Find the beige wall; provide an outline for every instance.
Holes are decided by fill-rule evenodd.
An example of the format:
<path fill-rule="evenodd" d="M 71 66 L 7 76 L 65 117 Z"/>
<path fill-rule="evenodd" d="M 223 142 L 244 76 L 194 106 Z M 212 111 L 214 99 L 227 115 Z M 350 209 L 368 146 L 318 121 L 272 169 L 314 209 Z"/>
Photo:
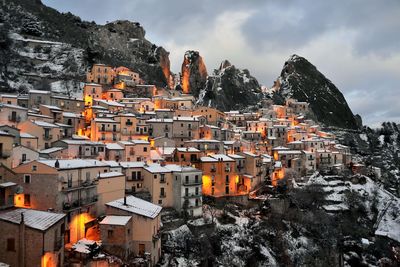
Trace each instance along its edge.
<path fill-rule="evenodd" d="M 100 178 L 98 183 L 97 190 L 98 195 L 97 208 L 97 212 L 98 216 L 105 214 L 105 204 L 114 200 L 122 198 L 125 196 L 125 175 L 119 175 L 121 176 L 106 178 Z"/>

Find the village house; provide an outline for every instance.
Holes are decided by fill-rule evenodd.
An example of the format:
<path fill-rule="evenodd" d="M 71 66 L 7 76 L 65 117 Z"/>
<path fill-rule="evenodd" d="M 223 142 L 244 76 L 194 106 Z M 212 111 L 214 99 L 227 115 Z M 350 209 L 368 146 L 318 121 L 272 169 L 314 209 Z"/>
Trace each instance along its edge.
<path fill-rule="evenodd" d="M 26 132 L 35 136 L 38 138 L 38 149 L 45 149 L 50 148 L 52 143 L 60 139 L 61 137 L 60 127 L 54 123 L 38 120 L 29 120 L 19 123 L 18 127 L 21 131 Z"/>
<path fill-rule="evenodd" d="M 240 180 L 237 172 L 236 171 L 235 160 L 223 154 L 214 154 L 200 159 L 200 163 L 198 168 L 202 170 L 203 174 L 202 180 L 203 184 L 202 186 L 203 194 L 217 197 L 226 196 L 231 196 L 243 194 L 247 193 L 251 186 L 250 180 Z"/>
<path fill-rule="evenodd" d="M 51 103 L 51 93 L 50 91 L 38 90 L 29 90 L 28 95 L 28 108 L 30 109 L 35 108 L 39 108 L 40 105 L 50 105 Z"/>
<path fill-rule="evenodd" d="M 124 260 L 128 260 L 129 257 L 135 253 L 133 251 L 135 246 L 132 233 L 132 228 L 133 224 L 132 220 L 132 216 L 122 216 L 110 215 L 105 217 L 99 224 L 103 250 L 110 254 L 115 255 L 119 257 Z"/>
<path fill-rule="evenodd" d="M 66 218 L 65 214 L 29 209 L 17 208 L 19 209 L 13 209 L 0 213 L 0 261 L 8 264 L 11 266 L 62 266 L 64 262 L 64 240 L 63 240 L 66 222 Z"/>
<path fill-rule="evenodd" d="M 0 107 L 0 124 L 3 125 L 8 125 L 15 126 L 22 121 L 28 120 L 27 119 L 28 109 L 26 108 L 15 105 L 9 104 L 2 104 Z"/>
<path fill-rule="evenodd" d="M 133 196 L 127 196 L 105 204 L 107 205 L 106 212 L 107 216 L 113 215 L 116 216 L 132 216 L 132 223 L 131 232 L 133 247 L 131 247 L 131 251 L 135 256 L 148 257 L 150 258 L 150 266 L 155 266 L 159 261 L 161 254 L 161 244 L 160 227 L 161 221 L 160 214 L 162 207 Z M 107 232 L 107 235 L 113 236 L 115 232 Z"/>
<path fill-rule="evenodd" d="M 93 159 L 105 159 L 105 149 L 106 145 L 101 142 L 90 141 L 89 139 L 85 138 L 76 138 L 72 139 L 62 139 L 57 141 L 53 143 L 53 147 L 58 147 L 66 149 L 60 156 L 60 158 L 69 159 L 81 158 L 84 159 L 88 158 Z"/>
<path fill-rule="evenodd" d="M 90 130 L 90 137 L 92 141 L 102 141 L 106 143 L 111 142 L 115 142 L 120 139 L 120 123 L 116 121 L 111 118 L 96 118 L 91 121 Z"/>
<path fill-rule="evenodd" d="M 18 95 L 11 95 L 7 94 L 3 94 L 1 95 L 0 96 L 0 101 L 2 104 L 17 105 L 18 105 Z"/>
<path fill-rule="evenodd" d="M 39 152 L 31 148 L 22 145 L 18 146 L 14 146 L 12 149 L 12 153 L 11 158 L 12 162 L 11 164 L 11 168 L 14 168 L 19 165 L 30 161 L 39 159 Z"/>
<path fill-rule="evenodd" d="M 78 113 L 82 113 L 85 107 L 85 102 L 83 98 L 79 98 L 75 97 L 74 98 L 60 95 L 51 95 L 51 105 L 59 107 L 64 111 L 69 112 Z"/>
<path fill-rule="evenodd" d="M 12 153 L 14 141 L 14 136 L 6 132 L 2 131 L 0 131 L 0 163 L 8 167 L 9 168 L 11 168 L 12 162 Z"/>
<path fill-rule="evenodd" d="M 145 164 L 143 168 L 143 190 L 149 192 L 151 196 L 151 202 L 159 205 L 163 207 L 173 207 L 174 203 L 173 187 L 172 174 L 171 170 L 160 164 L 153 163 L 151 164 Z"/>
<path fill-rule="evenodd" d="M 173 191 L 174 205 L 174 209 L 185 216 L 196 217 L 202 216 L 202 172 L 196 168 L 190 167 L 184 167 L 177 165 L 172 164 L 164 166 L 168 169 L 172 171 Z"/>
<path fill-rule="evenodd" d="M 78 240 L 86 236 L 90 228 L 93 226 L 91 222 L 97 217 L 96 204 L 99 196 L 97 191 L 98 177 L 99 173 L 109 172 L 110 168 L 108 164 L 95 160 L 88 160 L 76 159 L 72 160 L 43 160 L 33 161 L 20 165 L 13 169 L 16 175 L 9 180 L 23 186 L 23 193 L 15 195 L 15 205 L 19 207 L 43 210 L 52 210 L 66 213 L 67 217 L 68 227 L 66 227 L 66 242 L 74 243 Z"/>
<path fill-rule="evenodd" d="M 93 64 L 92 68 L 90 72 L 87 72 L 86 79 L 87 83 L 94 83 L 112 85 L 115 74 L 113 68 L 109 66 L 102 64 Z"/>

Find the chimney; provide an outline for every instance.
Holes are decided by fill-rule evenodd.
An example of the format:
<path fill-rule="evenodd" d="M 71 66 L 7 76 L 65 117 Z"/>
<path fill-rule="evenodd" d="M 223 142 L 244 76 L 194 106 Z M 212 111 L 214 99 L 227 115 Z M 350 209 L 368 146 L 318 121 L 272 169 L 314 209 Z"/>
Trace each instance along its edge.
<path fill-rule="evenodd" d="M 56 169 L 60 168 L 60 164 L 58 158 L 55 162 L 55 166 L 54 164 L 55 168 L 58 168 Z M 22 221 L 23 219 L 23 214 L 21 219 Z"/>
<path fill-rule="evenodd" d="M 124 205 L 127 206 L 126 197 L 125 195 L 124 198 Z"/>

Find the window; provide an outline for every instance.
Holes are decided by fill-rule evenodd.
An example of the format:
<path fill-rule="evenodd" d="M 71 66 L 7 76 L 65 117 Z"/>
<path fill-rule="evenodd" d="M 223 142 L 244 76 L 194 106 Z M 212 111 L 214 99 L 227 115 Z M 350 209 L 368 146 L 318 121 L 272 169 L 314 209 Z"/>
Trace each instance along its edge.
<path fill-rule="evenodd" d="M 143 151 L 146 152 L 147 152 L 147 147 L 143 147 Z"/>
<path fill-rule="evenodd" d="M 226 175 L 226 183 L 229 183 L 229 175 Z"/>
<path fill-rule="evenodd" d="M 113 230 L 108 230 L 108 238 L 112 238 L 113 236 Z"/>
<path fill-rule="evenodd" d="M 185 196 L 188 196 L 189 194 L 189 189 L 187 188 L 185 188 Z"/>
<path fill-rule="evenodd" d="M 30 206 L 31 202 L 30 201 L 30 194 L 25 194 L 24 197 L 24 205 L 26 206 Z"/>
<path fill-rule="evenodd" d="M 189 181 L 189 176 L 185 176 L 185 182 L 188 183 Z"/>
<path fill-rule="evenodd" d="M 37 171 L 37 166 L 35 165 L 32 166 L 32 171 Z"/>
<path fill-rule="evenodd" d="M 226 186 L 225 191 L 226 194 L 229 194 L 229 186 Z"/>
<path fill-rule="evenodd" d="M 7 241 L 7 251 L 15 251 L 15 239 L 13 238 L 8 238 Z"/>
<path fill-rule="evenodd" d="M 138 183 L 137 186 L 137 188 L 142 188 L 142 183 Z"/>
<path fill-rule="evenodd" d="M 24 183 L 31 183 L 31 175 L 24 175 Z"/>
<path fill-rule="evenodd" d="M 87 182 L 90 181 L 90 172 L 86 172 L 86 180 Z"/>

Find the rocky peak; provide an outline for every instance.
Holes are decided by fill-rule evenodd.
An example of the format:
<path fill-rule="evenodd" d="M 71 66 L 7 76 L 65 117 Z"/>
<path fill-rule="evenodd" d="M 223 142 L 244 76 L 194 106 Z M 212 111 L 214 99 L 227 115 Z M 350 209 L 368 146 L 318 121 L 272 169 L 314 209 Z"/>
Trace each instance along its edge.
<path fill-rule="evenodd" d="M 213 75 L 208 77 L 205 88 L 200 92 L 199 99 L 197 104 L 204 106 L 208 106 L 215 107 L 223 111 L 236 110 L 249 110 L 262 100 L 261 87 L 256 79 L 245 69 L 238 69 L 228 61 L 224 60 L 220 65 L 219 68 L 214 70 Z"/>
<path fill-rule="evenodd" d="M 292 55 L 285 63 L 277 83 L 280 87 L 276 93 L 279 96 L 275 99 L 285 99 L 292 98 L 309 103 L 311 109 L 315 115 L 317 120 L 327 126 L 333 126 L 343 128 L 355 129 L 359 128 L 359 120 L 356 119 L 348 105 L 343 95 L 334 84 L 319 71 L 316 67 L 303 57 L 296 55 Z"/>
<path fill-rule="evenodd" d="M 232 66 L 232 64 L 227 60 L 223 60 L 220 65 L 219 69 L 220 71 L 228 67 Z"/>
<path fill-rule="evenodd" d="M 194 51 L 190 50 L 185 52 L 184 58 L 181 69 L 181 73 L 182 77 L 181 82 L 181 86 L 184 93 L 190 93 L 197 97 L 199 94 L 200 90 L 204 88 L 206 81 L 208 76 L 206 67 L 204 62 L 198 51 Z"/>

